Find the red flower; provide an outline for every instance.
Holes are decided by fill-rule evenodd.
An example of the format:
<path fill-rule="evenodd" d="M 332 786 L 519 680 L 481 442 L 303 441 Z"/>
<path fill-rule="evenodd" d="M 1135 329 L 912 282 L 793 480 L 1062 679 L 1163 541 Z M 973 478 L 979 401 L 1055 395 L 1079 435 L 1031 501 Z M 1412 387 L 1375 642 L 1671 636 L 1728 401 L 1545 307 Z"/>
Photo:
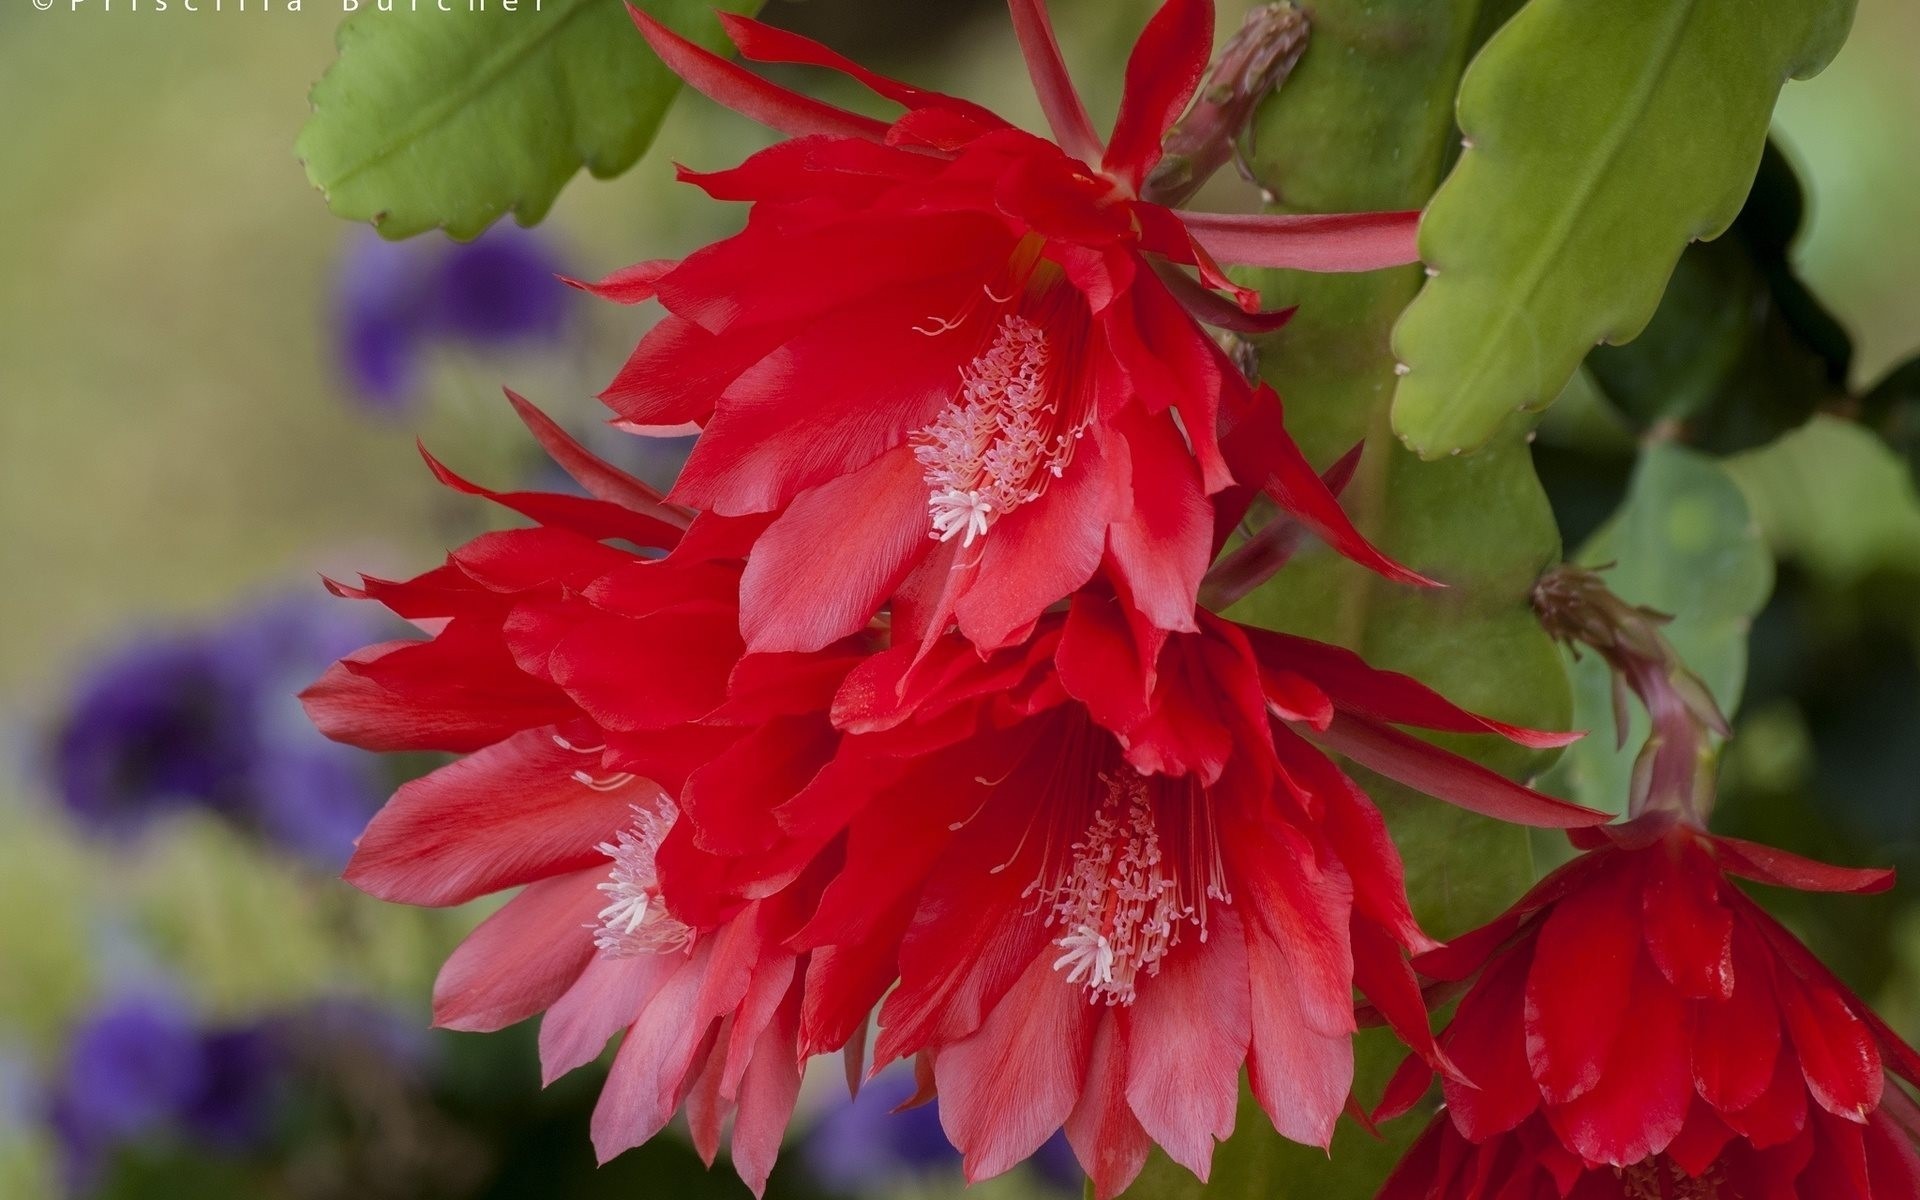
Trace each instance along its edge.
<path fill-rule="evenodd" d="M 729 171 L 683 175 L 716 198 L 752 204 L 745 231 L 677 262 L 640 263 L 590 289 L 626 303 L 657 297 L 668 312 L 602 396 L 633 429 L 703 430 L 672 497 L 721 516 L 771 515 L 742 582 L 742 630 L 754 651 L 815 650 L 862 628 L 890 596 L 908 594 L 987 651 L 1016 642 L 1042 611 L 1102 573 L 1147 623 L 1188 632 L 1214 526 L 1209 497 L 1236 481 L 1289 500 L 1282 479 L 1301 464 L 1285 434 L 1257 442 L 1250 461 L 1232 462 L 1219 446 L 1218 429 L 1278 403 L 1254 396 L 1197 319 L 1235 330 L 1275 329 L 1287 314 L 1254 312 L 1254 294 L 1228 284 L 1217 262 L 1359 271 L 1413 261 L 1413 213 L 1283 217 L 1182 215 L 1142 194 L 1165 134 L 1197 89 L 1211 45 L 1211 0 L 1171 0 L 1148 25 L 1128 67 L 1126 93 L 1112 138 L 1102 148 L 1068 79 L 1040 0 L 1012 0 L 1013 17 L 1056 141 L 1023 133 L 981 106 L 876 76 L 816 43 L 739 17 L 721 17 L 745 58 L 835 68 L 907 110 L 891 123 L 849 113 L 778 87 L 681 39 L 640 11 L 633 18 L 667 64 L 705 94 L 792 137 Z M 1335 507 L 1305 514 L 1336 546 L 1402 578 L 1413 578 L 1364 545 Z"/>
<path fill-rule="evenodd" d="M 1476 978 L 1439 1043 L 1464 1078 L 1442 1080 L 1447 1109 L 1381 1195 L 1392 1200 L 1527 1200 L 1575 1196 L 1707 1200 L 1733 1196 L 1786 1200 L 1920 1196 L 1920 1161 L 1912 1149 L 1913 1104 L 1885 1074 L 1920 1083 L 1920 1059 L 1798 941 L 1729 881 L 1729 875 L 1802 890 L 1868 892 L 1890 885 L 1891 873 L 1833 868 L 1751 843 L 1713 836 L 1657 812 L 1630 824 L 1576 837 L 1590 851 L 1550 876 L 1501 919 L 1415 961 L 1419 970 L 1442 981 Z M 1390 1090 L 1389 1111 L 1417 1100 L 1428 1069 L 1412 1061 Z"/>
<path fill-rule="evenodd" d="M 835 746 L 826 706 L 862 647 L 856 640 L 814 655 L 743 656 L 737 630 L 740 531 L 703 516 L 689 531 L 687 514 L 588 454 L 517 396 L 514 402 L 548 449 L 592 495 L 491 494 L 431 464 L 452 487 L 490 496 L 540 524 L 482 536 L 453 552 L 445 565 L 407 582 L 373 581 L 337 592 L 374 599 L 430 631 L 428 639 L 374 645 L 334 667 L 302 696 L 314 720 L 328 735 L 370 749 L 456 752 L 465 756 L 401 788 L 363 834 L 346 878 L 386 901 L 439 907 L 526 885 L 452 954 L 435 985 L 435 1023 L 462 1030 L 495 1030 L 545 1011 L 539 1047 L 547 1081 L 598 1057 L 613 1033 L 626 1032 L 594 1116 L 592 1137 L 603 1160 L 652 1136 L 684 1104 L 696 1144 L 710 1162 L 730 1114 L 734 1166 L 757 1193 L 764 1185 L 799 1088 L 798 1026 L 809 956 L 787 946 L 818 898 L 821 880 L 795 863 L 776 886 L 709 905 L 667 899 L 678 879 L 689 897 L 720 894 L 730 865 L 697 842 L 680 806 L 724 807 L 739 788 L 763 800 L 785 774 L 803 780 Z M 606 538 L 673 553 L 654 559 L 606 544 Z M 781 869 L 762 860 L 761 878 Z"/>
<path fill-rule="evenodd" d="M 974 1179 L 999 1173 L 1029 1155 L 1062 1124 L 1102 1197 L 1117 1194 L 1137 1173 L 1152 1141 L 1204 1177 L 1214 1142 L 1231 1132 L 1242 1065 L 1276 1128 L 1293 1139 L 1325 1146 L 1348 1096 L 1356 982 L 1414 1045 L 1432 1051 L 1425 1010 L 1402 952 L 1431 946 L 1407 910 L 1399 859 L 1371 802 L 1313 743 L 1361 746 L 1371 766 L 1444 797 L 1503 817 L 1560 826 L 1603 820 L 1599 814 L 1551 800 L 1390 728 L 1394 724 L 1505 735 L 1537 746 L 1565 741 L 1472 717 L 1406 677 L 1370 670 L 1347 652 L 1198 614 L 1195 633 L 1175 634 L 1142 672 L 1122 607 L 1112 596 L 1079 592 L 1067 613 L 1046 615 L 1027 644 L 983 658 L 963 639 L 944 637 L 923 657 L 912 642 L 875 655 L 849 673 L 833 712 L 846 737 L 831 764 L 770 814 L 795 856 L 839 844 L 845 859 L 795 946 L 813 952 L 800 1033 L 807 1052 L 835 1049 L 857 1033 L 881 997 L 878 1061 L 919 1054 L 926 1093 L 939 1092 L 942 1119 Z"/>

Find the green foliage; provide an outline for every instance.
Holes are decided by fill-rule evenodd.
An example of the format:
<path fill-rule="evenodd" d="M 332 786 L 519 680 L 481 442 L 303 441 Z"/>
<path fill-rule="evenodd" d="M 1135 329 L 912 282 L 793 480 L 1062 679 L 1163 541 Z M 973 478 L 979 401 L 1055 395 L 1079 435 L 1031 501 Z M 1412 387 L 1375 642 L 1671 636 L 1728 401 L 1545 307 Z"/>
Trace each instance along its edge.
<path fill-rule="evenodd" d="M 1663 632 L 1685 663 L 1703 680 L 1729 718 L 1737 707 L 1746 672 L 1748 630 L 1773 589 L 1773 563 L 1741 490 L 1719 463 L 1671 443 L 1656 443 L 1642 452 L 1627 498 L 1613 518 L 1589 540 L 1574 560 L 1587 567 L 1613 566 L 1603 574 L 1609 588 L 1624 599 L 1674 616 Z M 1549 777 L 1548 785 L 1583 804 L 1615 812 L 1623 811 L 1629 791 L 1633 761 L 1649 730 L 1645 713 L 1635 704 L 1625 747 L 1617 746 L 1614 730 L 1611 671 L 1597 655 L 1586 654 L 1573 664 L 1574 727 L 1589 730 L 1589 736 L 1568 749 Z"/>
<path fill-rule="evenodd" d="M 1770 143 L 1748 199 L 1727 237 L 1690 246 L 1681 257 L 1659 307 L 1644 333 L 1624 346 L 1600 346 L 1589 354 L 1585 366 L 1610 402 L 1642 428 L 1671 423 L 1689 445 L 1723 454 L 1763 445 L 1807 420 L 1816 408 L 1844 391 L 1853 350 L 1847 333 L 1794 274 L 1787 254 L 1804 217 L 1804 194 L 1787 160 Z"/>
<path fill-rule="evenodd" d="M 627 170 L 647 148 L 680 85 L 635 31 L 622 0 L 521 0 L 518 11 L 461 12 L 456 19 L 435 11 L 357 12 L 338 31 L 339 58 L 311 91 L 312 114 L 295 149 L 336 215 L 371 222 L 387 237 L 401 238 L 440 226 L 457 238 L 471 238 L 509 211 L 529 226 L 543 217 L 565 183 L 583 165 L 603 179 Z M 641 7 L 700 42 L 716 47 L 722 40 L 712 9 L 753 12 L 759 0 L 640 0 Z"/>
<path fill-rule="evenodd" d="M 1485 456 L 1424 464 L 1393 439 L 1387 409 L 1395 375 L 1386 344 L 1394 320 L 1422 283 L 1417 267 L 1362 276 L 1275 275 L 1265 282 L 1269 302 L 1301 306 L 1295 321 L 1260 348 L 1266 372 L 1287 400 L 1289 427 L 1315 462 L 1323 465 L 1361 440 L 1367 451 L 1342 500 L 1363 530 L 1389 553 L 1450 585 L 1439 592 L 1391 584 L 1321 549 L 1301 553 L 1271 587 L 1244 600 L 1235 616 L 1354 646 L 1379 666 L 1410 672 L 1462 704 L 1517 721 L 1561 728 L 1570 713 L 1565 675 L 1557 652 L 1532 617 L 1526 598 L 1540 572 L 1559 557 L 1558 534 L 1517 430 Z M 1264 109 L 1256 134 L 1256 171 L 1295 210 L 1312 211 L 1419 206 L 1445 171 L 1453 137 L 1446 97 L 1482 31 L 1498 22 L 1507 9 L 1466 0 L 1328 0 L 1315 6 L 1311 46 L 1282 95 Z M 1409 889 L 1422 922 L 1443 938 L 1492 917 L 1532 881 L 1532 863 L 1525 833 L 1368 779 L 1409 865 Z M 1243 1102 L 1237 1135 L 1217 1152 L 1211 1186 L 1204 1188 L 1183 1170 L 1156 1155 L 1132 1194 L 1154 1200 L 1206 1195 L 1343 1200 L 1370 1198 L 1417 1123 L 1412 1117 L 1390 1130 L 1386 1146 L 1347 1122 L 1336 1137 L 1333 1156 L 1282 1141 L 1251 1100 Z M 1375 1095 L 1397 1059 L 1391 1040 L 1374 1031 L 1359 1040 L 1358 1088 Z M 1460 740 L 1457 747 L 1516 773 L 1539 765 L 1513 748 L 1482 738 Z"/>
<path fill-rule="evenodd" d="M 1891 371 L 1861 398 L 1860 415 L 1863 422 L 1878 430 L 1894 449 L 1903 455 L 1914 478 L 1920 481 L 1920 357 L 1915 357 Z"/>
<path fill-rule="evenodd" d="M 1436 276 L 1394 330 L 1393 347 L 1406 372 L 1394 400 L 1393 425 L 1410 446 L 1428 459 L 1480 448 L 1511 424 L 1512 415 L 1548 405 L 1597 341 L 1626 342 L 1647 326 L 1681 251 L 1691 240 L 1717 238 L 1735 217 L 1754 177 L 1778 87 L 1819 71 L 1837 50 L 1852 19 L 1853 0 L 1623 0 L 1603 6 L 1579 0 L 1533 0 L 1481 51 L 1461 85 L 1458 109 L 1466 150 L 1423 218 L 1420 249 Z"/>

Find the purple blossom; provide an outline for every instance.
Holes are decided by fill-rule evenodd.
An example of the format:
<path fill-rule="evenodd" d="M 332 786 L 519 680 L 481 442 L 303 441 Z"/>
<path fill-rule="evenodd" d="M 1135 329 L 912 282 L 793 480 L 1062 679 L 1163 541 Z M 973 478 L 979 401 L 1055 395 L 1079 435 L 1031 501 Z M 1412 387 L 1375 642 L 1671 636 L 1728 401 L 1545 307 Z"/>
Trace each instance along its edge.
<path fill-rule="evenodd" d="M 498 225 L 468 244 L 430 236 L 392 243 L 368 231 L 353 243 L 343 264 L 334 296 L 337 351 L 341 366 L 362 397 L 374 408 L 396 412 L 413 397 L 420 355 L 434 343 L 470 346 L 493 346 L 556 339 L 566 326 L 569 290 L 556 279 L 559 263 L 544 239 L 515 225 Z"/>
<path fill-rule="evenodd" d="M 365 757 L 325 740 L 303 719 L 294 693 L 329 662 L 366 641 L 371 632 L 363 614 L 305 598 L 272 600 L 210 627 L 163 633 L 136 640 L 102 657 L 82 676 L 51 740 L 51 775 L 66 809 L 84 826 L 99 835 L 133 836 L 162 813 L 202 806 L 329 867 L 344 863 L 354 836 L 377 805 L 384 788 Z"/>

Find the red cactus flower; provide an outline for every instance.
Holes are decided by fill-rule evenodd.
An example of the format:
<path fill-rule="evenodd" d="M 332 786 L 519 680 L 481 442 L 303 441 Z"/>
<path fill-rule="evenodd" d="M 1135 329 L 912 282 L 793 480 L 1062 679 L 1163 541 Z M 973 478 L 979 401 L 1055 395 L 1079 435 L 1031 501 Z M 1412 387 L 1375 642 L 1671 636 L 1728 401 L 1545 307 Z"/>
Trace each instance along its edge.
<path fill-rule="evenodd" d="M 738 17 L 721 18 L 745 58 L 835 68 L 906 110 L 890 123 L 850 113 L 781 88 L 687 42 L 637 10 L 633 18 L 664 61 L 699 91 L 791 137 L 728 171 L 682 174 L 716 198 L 751 203 L 746 229 L 679 262 L 642 263 L 589 288 L 624 303 L 658 298 L 667 313 L 602 396 L 632 429 L 703 430 L 672 498 L 725 516 L 771 515 L 742 583 L 742 630 L 754 651 L 811 651 L 860 629 L 891 595 L 912 594 L 986 651 L 1012 644 L 1045 609 L 1101 573 L 1148 624 L 1189 632 L 1212 529 L 1209 497 L 1234 482 L 1271 491 L 1285 506 L 1298 456 L 1284 436 L 1260 442 L 1250 463 L 1231 464 L 1219 448 L 1218 428 L 1276 400 L 1254 396 L 1198 320 L 1242 331 L 1276 328 L 1287 314 L 1254 312 L 1255 296 L 1225 280 L 1219 262 L 1350 272 L 1412 262 L 1415 213 L 1283 217 L 1182 214 L 1154 200 L 1145 182 L 1207 67 L 1213 20 L 1211 0 L 1171 0 L 1148 25 L 1134 52 L 1115 132 L 1103 149 L 1067 77 L 1041 0 L 1012 0 L 1013 19 L 1056 140 L 1022 132 L 981 106 L 881 77 L 808 40 Z M 1336 546 L 1402 578 L 1414 578 L 1369 549 L 1334 508 L 1308 517 Z"/>
<path fill-rule="evenodd" d="M 722 804 L 735 788 L 765 789 L 824 760 L 837 740 L 826 715 L 837 684 L 863 648 L 856 640 L 814 655 L 741 656 L 736 600 L 741 561 L 728 523 L 689 515 L 590 455 L 519 398 L 514 400 L 536 435 L 592 495 L 491 494 L 432 464 L 448 484 L 501 501 L 539 524 L 480 537 L 452 553 L 445 565 L 407 582 L 372 581 L 336 592 L 374 599 L 423 627 L 431 637 L 375 645 L 334 666 L 302 696 L 314 720 L 328 735 L 369 749 L 456 752 L 464 757 L 402 787 L 367 828 L 346 871 L 350 882 L 383 900 L 439 907 L 526 885 L 453 953 L 435 985 L 435 1023 L 462 1030 L 494 1030 L 545 1011 L 539 1048 L 547 1080 L 597 1058 L 615 1032 L 626 1032 L 593 1118 L 593 1140 L 603 1160 L 652 1136 L 684 1105 L 697 1146 L 711 1162 L 730 1115 L 734 1166 L 757 1193 L 764 1185 L 799 1088 L 798 1033 L 808 956 L 786 945 L 810 913 L 820 885 L 797 869 L 766 893 L 705 906 L 668 900 L 678 878 L 693 897 L 719 891 L 707 883 L 729 865 L 698 844 L 680 806 Z M 654 559 L 608 544 L 615 539 L 672 554 Z"/>
<path fill-rule="evenodd" d="M 1475 979 L 1438 1044 L 1464 1078 L 1442 1080 L 1447 1108 L 1381 1194 L 1384 1200 L 1524 1200 L 1568 1197 L 1804 1200 L 1909 1198 L 1920 1194 L 1913 1103 L 1886 1074 L 1920 1084 L 1920 1059 L 1787 931 L 1735 886 L 1729 876 L 1803 890 L 1869 892 L 1891 884 L 1891 873 L 1830 867 L 1754 844 L 1712 835 L 1657 816 L 1575 838 L 1590 851 L 1550 876 L 1501 919 L 1415 961 L 1420 971 L 1440 980 Z M 1389 1112 L 1416 1100 L 1429 1071 L 1412 1060 L 1390 1090 Z"/>
<path fill-rule="evenodd" d="M 1602 815 L 1549 799 L 1391 728 L 1399 724 L 1504 735 L 1537 746 L 1565 741 L 1470 716 L 1406 677 L 1371 670 L 1343 651 L 1198 615 L 1195 633 L 1172 635 L 1144 671 L 1123 608 L 1113 596 L 1083 590 L 1066 613 L 1046 615 L 1027 644 L 984 657 L 952 635 L 924 654 L 911 641 L 869 658 L 847 676 L 833 711 L 846 737 L 833 761 L 802 791 L 768 809 L 778 859 L 841 844 L 844 862 L 794 946 L 813 952 L 800 1030 L 809 1053 L 842 1046 L 881 1004 L 877 1060 L 919 1055 L 926 1087 L 974 1179 L 1009 1169 L 1063 1125 L 1102 1197 L 1116 1195 L 1137 1173 L 1152 1142 L 1204 1177 L 1214 1142 L 1232 1130 L 1241 1066 L 1277 1129 L 1291 1138 L 1324 1146 L 1348 1097 L 1356 982 L 1414 1045 L 1433 1051 L 1425 1011 L 1403 952 L 1430 946 L 1407 909 L 1399 862 L 1377 810 L 1313 743 L 1359 746 L 1378 770 L 1484 812 L 1543 825 L 1590 824 Z"/>

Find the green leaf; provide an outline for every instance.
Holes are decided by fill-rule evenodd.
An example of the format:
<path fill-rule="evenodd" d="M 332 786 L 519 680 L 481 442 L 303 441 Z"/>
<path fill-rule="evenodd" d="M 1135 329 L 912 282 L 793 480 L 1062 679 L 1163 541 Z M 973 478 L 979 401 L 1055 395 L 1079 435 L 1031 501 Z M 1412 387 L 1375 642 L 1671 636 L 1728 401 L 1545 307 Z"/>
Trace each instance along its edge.
<path fill-rule="evenodd" d="M 1301 305 L 1295 320 L 1261 346 L 1263 367 L 1287 402 L 1288 427 L 1322 467 L 1360 440 L 1367 451 L 1342 500 L 1365 532 L 1402 561 L 1453 586 L 1439 591 L 1392 585 L 1319 547 L 1302 552 L 1270 585 L 1241 603 L 1234 616 L 1354 646 L 1377 665 L 1410 672 L 1457 701 L 1490 714 L 1551 728 L 1565 727 L 1570 703 L 1561 659 L 1531 614 L 1527 597 L 1541 571 L 1560 557 L 1556 529 L 1518 429 L 1488 455 L 1424 464 L 1394 439 L 1387 417 L 1394 376 L 1387 344 L 1392 323 L 1423 282 L 1418 268 L 1356 276 L 1270 275 L 1264 290 L 1271 303 Z M 1478 40 L 1511 6 L 1464 0 L 1320 0 L 1307 53 L 1281 95 L 1265 107 L 1256 130 L 1256 173 L 1296 211 L 1418 207 L 1441 179 L 1454 143 L 1447 97 Z M 1441 938 L 1485 921 L 1518 897 L 1534 878 L 1527 834 L 1362 776 L 1385 812 L 1408 865 L 1410 894 L 1423 924 Z M 1244 1100 L 1235 1137 L 1217 1150 L 1210 1187 L 1156 1154 L 1132 1194 L 1145 1200 L 1253 1196 L 1285 1200 L 1369 1200 L 1419 1123 L 1411 1117 L 1388 1129 L 1385 1143 L 1344 1122 L 1331 1155 L 1279 1139 L 1255 1104 Z M 1379 1030 L 1358 1039 L 1358 1088 L 1375 1096 L 1398 1058 L 1394 1041 Z M 1451 744 L 1501 769 L 1522 774 L 1545 761 L 1490 738 L 1462 738 Z"/>
<path fill-rule="evenodd" d="M 1624 599 L 1674 616 L 1663 632 L 1682 660 L 1703 680 L 1729 718 L 1735 711 L 1745 679 L 1748 629 L 1773 589 L 1773 561 L 1740 488 L 1720 463 L 1677 445 L 1657 442 L 1643 452 L 1622 506 L 1577 555 L 1575 561 L 1590 568 L 1614 564 L 1604 575 L 1608 587 Z M 1611 672 L 1598 655 L 1586 654 L 1573 664 L 1574 727 L 1589 730 L 1589 736 L 1568 749 L 1547 780 L 1549 786 L 1581 803 L 1614 812 L 1623 811 L 1629 791 L 1633 761 L 1649 730 L 1645 712 L 1633 706 L 1625 748 L 1615 745 Z"/>
<path fill-rule="evenodd" d="M 1852 20 L 1852 0 L 1533 0 L 1482 50 L 1463 80 L 1457 109 L 1467 148 L 1426 212 L 1420 235 L 1421 252 L 1436 276 L 1394 330 L 1393 346 L 1405 370 L 1394 403 L 1394 429 L 1428 459 L 1480 448 L 1521 412 L 1548 405 L 1597 341 L 1626 342 L 1644 328 L 1685 245 L 1723 233 L 1739 210 L 1760 159 L 1772 106 L 1784 81 L 1817 73 L 1838 49 Z"/>
<path fill-rule="evenodd" d="M 582 165 L 603 179 L 627 170 L 647 148 L 680 84 L 635 31 L 622 0 L 518 0 L 518 11 L 503 11 L 502 0 L 491 0 L 484 12 L 360 11 L 345 19 L 337 35 L 339 58 L 310 92 L 313 114 L 299 136 L 296 151 L 337 216 L 372 222 L 384 235 L 398 239 L 440 226 L 457 238 L 472 238 L 509 211 L 528 226 L 543 217 L 564 185 Z M 640 6 L 675 28 L 712 47 L 723 42 L 713 8 L 753 12 L 759 0 L 641 0 Z"/>
<path fill-rule="evenodd" d="M 1889 445 L 1904 457 L 1915 479 L 1920 481 L 1920 357 L 1916 357 L 1891 370 L 1859 400 L 1860 421 L 1879 432 Z"/>
<path fill-rule="evenodd" d="M 1728 236 L 1690 246 L 1682 255 L 1652 321 L 1640 336 L 1623 346 L 1599 346 L 1585 360 L 1588 372 L 1614 406 L 1642 429 L 1671 424 L 1687 444 L 1719 454 L 1761 446 L 1805 422 L 1818 408 L 1844 393 L 1852 355 L 1851 341 L 1844 329 L 1794 274 L 1788 252 L 1805 215 L 1802 188 L 1785 158 L 1770 142 L 1752 189 Z"/>

